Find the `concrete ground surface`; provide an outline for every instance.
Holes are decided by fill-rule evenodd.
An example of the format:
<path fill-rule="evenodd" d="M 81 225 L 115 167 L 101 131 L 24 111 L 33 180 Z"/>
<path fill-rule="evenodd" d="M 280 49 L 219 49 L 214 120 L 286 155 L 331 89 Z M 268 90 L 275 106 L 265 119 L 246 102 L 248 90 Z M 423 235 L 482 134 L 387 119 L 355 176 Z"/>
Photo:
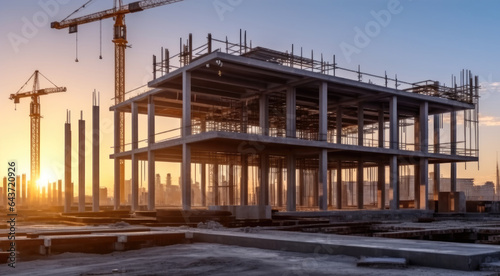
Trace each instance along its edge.
<path fill-rule="evenodd" d="M 101 255 L 97 254 L 67 253 L 49 256 L 38 260 L 18 262 L 16 268 L 4 267 L 0 269 L 0 275 L 43 275 L 60 276 L 79 275 L 83 276 L 98 275 L 284 275 L 403 275 L 407 276 L 444 275 L 454 276 L 477 275 L 498 275 L 493 272 L 484 272 L 478 271 L 470 272 L 413 266 L 406 268 L 389 269 L 356 267 L 357 258 L 337 255 L 309 254 L 270 250 L 206 243 L 195 243 L 149 248 Z"/>

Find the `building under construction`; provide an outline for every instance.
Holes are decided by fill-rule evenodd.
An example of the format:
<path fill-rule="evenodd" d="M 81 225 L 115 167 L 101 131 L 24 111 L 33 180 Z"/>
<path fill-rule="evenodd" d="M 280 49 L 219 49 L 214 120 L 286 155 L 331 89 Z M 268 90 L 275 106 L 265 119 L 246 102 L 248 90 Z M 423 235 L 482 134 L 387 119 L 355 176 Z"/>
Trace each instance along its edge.
<path fill-rule="evenodd" d="M 383 208 L 397 209 L 403 206 L 419 209 L 432 209 L 429 203 L 437 200 L 440 192 L 456 192 L 457 162 L 478 161 L 478 79 L 468 71 L 462 71 L 459 77 L 452 77 L 449 85 L 429 80 L 413 83 L 402 81 L 387 75 L 379 76 L 345 68 L 338 66 L 334 59 L 315 58 L 313 53 L 305 57 L 301 49 L 281 52 L 265 48 L 248 46 L 245 35 L 239 44 L 208 37 L 206 44 L 194 49 L 191 35 L 185 44 L 181 41 L 179 54 L 171 56 L 168 50 L 162 50 L 161 58 L 153 57 L 155 79 L 147 84 L 153 89 L 110 107 L 115 115 L 115 142 L 113 158 L 115 166 L 114 198 L 116 210 L 120 205 L 120 159 L 131 163 L 131 209 L 139 210 L 139 161 L 147 161 L 148 195 L 148 209 L 155 209 L 155 162 L 177 162 L 181 164 L 182 209 L 189 209 L 194 206 L 225 205 L 270 205 L 274 208 L 287 211 L 308 210 Z M 119 125 L 121 112 L 130 113 L 130 143 L 120 147 Z M 179 118 L 180 127 L 158 130 L 160 117 Z M 450 174 L 450 191 L 440 190 L 441 174 Z M 193 179 L 199 179 L 200 193 L 194 196 L 192 192 Z M 139 115 L 147 117 L 147 126 L 139 126 Z M 450 163 L 450 172 L 442 172 L 439 165 Z M 139 139 L 139 129 L 148 131 L 144 139 Z"/>

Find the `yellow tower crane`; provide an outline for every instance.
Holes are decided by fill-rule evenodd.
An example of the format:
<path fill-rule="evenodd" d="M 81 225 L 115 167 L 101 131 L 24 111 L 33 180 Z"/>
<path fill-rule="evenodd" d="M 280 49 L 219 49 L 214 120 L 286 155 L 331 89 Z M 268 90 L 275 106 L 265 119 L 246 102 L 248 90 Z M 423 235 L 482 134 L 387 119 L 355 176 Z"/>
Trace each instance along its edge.
<path fill-rule="evenodd" d="M 34 186 L 39 179 L 40 175 L 40 121 L 41 117 L 40 108 L 40 96 L 61 92 L 66 92 L 66 87 L 59 87 L 53 83 L 37 70 L 33 74 L 19 90 L 19 91 L 14 94 L 10 94 L 9 99 L 14 100 L 15 105 L 19 103 L 21 98 L 31 97 L 30 110 L 30 179 L 31 187 L 29 187 L 29 198 L 33 198 Z M 48 81 L 56 87 L 41 89 L 39 87 L 39 75 L 43 77 Z M 33 86 L 32 91 L 26 92 L 21 92 L 31 79 L 33 79 Z"/>
<path fill-rule="evenodd" d="M 125 100 L 125 50 L 127 45 L 126 32 L 126 27 L 124 19 L 126 14 L 138 12 L 151 8 L 183 1 L 184 0 L 147 0 L 139 1 L 123 5 L 122 0 L 114 0 L 114 8 L 98 12 L 72 19 L 68 19 L 58 22 L 51 22 L 51 28 L 60 29 L 69 28 L 69 33 L 73 33 L 77 32 L 77 26 L 83 24 L 101 20 L 108 18 L 115 18 L 113 42 L 115 46 L 115 105 Z M 120 151 L 124 151 L 125 139 L 125 123 L 124 114 L 120 113 L 119 133 Z M 125 198 L 124 187 L 124 162 L 120 159 L 120 200 L 123 202 Z M 83 7 L 92 1 L 87 1 Z"/>

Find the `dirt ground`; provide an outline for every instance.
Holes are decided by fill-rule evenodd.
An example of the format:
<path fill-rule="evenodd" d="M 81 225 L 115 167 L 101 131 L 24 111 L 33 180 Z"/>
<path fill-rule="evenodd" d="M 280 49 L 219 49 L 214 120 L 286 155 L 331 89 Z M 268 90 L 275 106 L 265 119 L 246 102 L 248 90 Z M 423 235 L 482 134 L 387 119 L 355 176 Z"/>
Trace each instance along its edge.
<path fill-rule="evenodd" d="M 356 266 L 357 259 L 353 257 L 297 253 L 203 243 L 183 244 L 161 247 L 156 247 L 102 255 L 92 254 L 71 253 L 49 256 L 42 259 L 32 261 L 18 262 L 16 268 L 10 268 L 6 265 L 0 269 L 0 275 L 48 275 L 55 276 L 84 275 L 280 275 L 284 276 L 299 275 L 401 275 L 409 276 L 440 275 L 458 276 L 465 275 L 497 275 L 490 272 L 468 272 L 413 266 L 403 269 L 362 268 Z"/>

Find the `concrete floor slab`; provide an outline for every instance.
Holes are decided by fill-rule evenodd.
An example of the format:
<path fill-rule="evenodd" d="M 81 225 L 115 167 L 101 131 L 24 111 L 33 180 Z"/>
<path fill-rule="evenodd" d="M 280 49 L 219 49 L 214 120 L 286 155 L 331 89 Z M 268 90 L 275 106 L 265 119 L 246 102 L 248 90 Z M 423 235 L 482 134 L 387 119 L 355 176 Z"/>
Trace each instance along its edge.
<path fill-rule="evenodd" d="M 477 244 L 468 244 L 415 240 L 409 240 L 369 237 L 337 235 L 331 234 L 319 234 L 273 231 L 262 231 L 258 233 L 224 232 L 218 231 L 194 232 L 193 241 L 198 242 L 205 242 L 244 246 L 265 249 L 291 251 L 296 252 L 353 256 L 358 258 L 362 256 L 373 257 L 383 256 L 408 259 L 410 265 L 415 265 L 469 271 L 478 270 L 480 265 L 487 258 L 500 258 L 500 248 L 496 246 Z"/>

